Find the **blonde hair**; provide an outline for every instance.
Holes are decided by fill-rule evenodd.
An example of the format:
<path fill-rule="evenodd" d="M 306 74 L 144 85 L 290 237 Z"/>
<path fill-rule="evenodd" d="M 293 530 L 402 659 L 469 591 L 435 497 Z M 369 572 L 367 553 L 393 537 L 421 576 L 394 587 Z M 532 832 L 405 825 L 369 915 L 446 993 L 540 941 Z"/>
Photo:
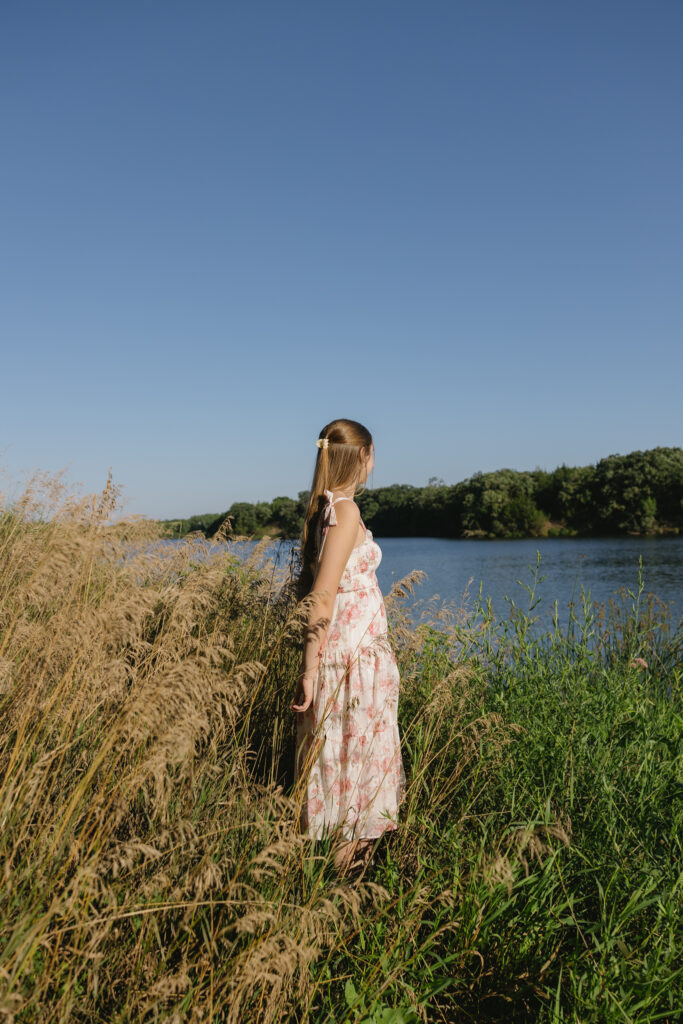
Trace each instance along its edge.
<path fill-rule="evenodd" d="M 328 443 L 318 448 L 310 493 L 301 539 L 301 571 L 298 581 L 299 596 L 305 596 L 313 582 L 318 554 L 321 541 L 320 518 L 325 502 L 325 491 L 356 489 L 362 478 L 363 463 L 368 458 L 373 442 L 371 433 L 359 422 L 347 419 L 335 419 L 320 430 L 319 439 Z M 361 448 L 366 450 L 365 459 L 361 458 Z"/>

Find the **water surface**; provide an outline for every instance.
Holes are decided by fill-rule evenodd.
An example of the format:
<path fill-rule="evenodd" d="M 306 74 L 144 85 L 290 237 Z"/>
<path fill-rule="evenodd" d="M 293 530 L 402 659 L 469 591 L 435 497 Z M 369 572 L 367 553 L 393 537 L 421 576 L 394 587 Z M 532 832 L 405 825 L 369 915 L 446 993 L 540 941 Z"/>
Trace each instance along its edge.
<path fill-rule="evenodd" d="M 637 593 L 640 555 L 643 565 L 644 598 L 651 593 L 670 607 L 673 626 L 683 614 L 683 537 L 660 537 L 600 539 L 560 538 L 505 540 L 461 540 L 423 537 L 387 538 L 375 537 L 383 552 L 377 575 L 381 589 L 386 594 L 394 583 L 415 569 L 428 574 L 410 601 L 419 605 L 438 595 L 441 600 L 461 604 L 469 583 L 467 606 L 471 608 L 480 588 L 483 602 L 489 597 L 496 616 L 507 618 L 510 608 L 509 598 L 522 607 L 528 607 L 529 595 L 521 584 L 532 585 L 538 551 L 540 556 L 539 578 L 546 576 L 537 586 L 536 596 L 542 599 L 534 613 L 549 622 L 557 599 L 560 622 L 567 622 L 570 601 L 580 606 L 581 586 L 594 602 L 605 603 L 611 598 L 618 599 L 625 588 Z M 294 541 L 279 541 L 270 546 L 269 554 L 283 565 L 289 561 Z M 231 551 L 244 555 L 253 547 L 254 541 L 230 544 Z M 165 541 L 161 544 L 174 544 L 178 541 Z"/>
<path fill-rule="evenodd" d="M 481 584 L 482 598 L 490 597 L 496 616 L 507 617 L 510 597 L 517 604 L 528 607 L 529 595 L 517 581 L 531 585 L 540 551 L 539 577 L 546 577 L 537 587 L 536 596 L 542 597 L 536 613 L 551 615 L 553 601 L 557 599 L 561 622 L 571 600 L 579 604 L 582 585 L 594 601 L 605 603 L 611 598 L 617 599 L 623 587 L 638 593 L 639 555 L 643 563 L 644 598 L 650 592 L 671 606 L 673 623 L 683 614 L 683 537 L 606 538 L 557 538 L 506 540 L 455 540 L 436 538 L 377 538 L 384 556 L 377 573 L 381 588 L 385 593 L 395 581 L 414 569 L 422 569 L 429 575 L 417 592 L 422 599 L 437 594 L 443 599 L 460 603 L 470 578 L 469 594 L 477 595 Z"/>

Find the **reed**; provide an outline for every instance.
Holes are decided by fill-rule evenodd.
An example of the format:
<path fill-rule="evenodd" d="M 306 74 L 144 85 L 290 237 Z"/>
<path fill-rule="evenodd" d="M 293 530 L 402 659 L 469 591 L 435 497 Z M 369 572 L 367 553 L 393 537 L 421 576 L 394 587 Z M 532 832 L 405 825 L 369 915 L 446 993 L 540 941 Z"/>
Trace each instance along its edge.
<path fill-rule="evenodd" d="M 408 785 L 399 831 L 378 840 L 370 865 L 356 875 L 338 876 L 329 842 L 312 843 L 297 832 L 300 795 L 293 783 L 294 717 L 291 711 L 304 606 L 295 604 L 266 542 L 246 561 L 216 539 L 194 534 L 170 546 L 154 546 L 160 527 L 138 516 L 113 520 L 119 492 L 110 479 L 101 495 L 73 496 L 57 477 L 38 474 L 0 514 L 0 1011 L 8 1021 L 332 1022 L 492 1021 L 676 1021 L 683 1006 L 681 841 L 683 778 L 681 626 L 673 627 L 667 609 L 639 585 L 625 599 L 600 608 L 585 594 L 564 628 L 553 614 L 542 624 L 540 555 L 521 603 L 511 603 L 509 618 L 496 619 L 483 599 L 465 593 L 459 607 L 425 605 L 421 621 L 408 614 L 406 598 L 421 579 L 418 572 L 396 585 L 386 601 L 402 680 L 399 720 Z"/>

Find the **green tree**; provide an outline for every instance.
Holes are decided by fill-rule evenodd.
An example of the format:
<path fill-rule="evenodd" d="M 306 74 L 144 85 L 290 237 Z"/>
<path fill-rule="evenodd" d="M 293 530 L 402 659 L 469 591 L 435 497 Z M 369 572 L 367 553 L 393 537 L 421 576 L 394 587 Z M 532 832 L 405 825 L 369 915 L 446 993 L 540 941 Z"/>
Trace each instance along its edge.
<path fill-rule="evenodd" d="M 592 497 L 597 516 L 597 525 L 602 532 L 614 533 L 625 532 L 640 533 L 653 531 L 657 524 L 655 517 L 657 509 L 668 518 L 671 525 L 680 528 L 682 524 L 683 472 L 683 450 L 657 448 L 649 451 L 635 451 L 625 456 L 612 455 L 600 460 L 596 466 Z"/>
<path fill-rule="evenodd" d="M 283 537 L 294 538 L 300 534 L 303 526 L 303 516 L 298 502 L 288 497 L 276 497 L 271 504 L 271 520 L 280 530 Z"/>

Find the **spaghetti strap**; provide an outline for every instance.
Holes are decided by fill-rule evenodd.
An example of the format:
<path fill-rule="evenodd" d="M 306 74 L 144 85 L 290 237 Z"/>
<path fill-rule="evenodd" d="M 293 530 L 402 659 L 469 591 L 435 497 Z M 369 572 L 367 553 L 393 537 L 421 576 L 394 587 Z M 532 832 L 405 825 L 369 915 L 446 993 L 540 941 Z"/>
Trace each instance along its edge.
<path fill-rule="evenodd" d="M 322 534 L 318 557 L 319 562 L 325 542 L 328 528 L 337 524 L 337 519 L 334 507 L 336 503 L 342 500 L 354 501 L 352 498 L 342 495 L 334 499 L 333 492 L 329 490 L 324 491 L 327 502 L 323 515 L 327 514 L 327 523 L 321 518 L 321 530 Z M 367 529 L 361 518 L 361 522 L 367 536 Z"/>
<path fill-rule="evenodd" d="M 329 503 L 332 505 L 336 504 L 338 501 L 345 500 L 353 501 L 354 499 L 350 498 L 346 496 L 340 496 Z M 363 528 L 366 535 L 368 531 L 366 526 L 361 515 L 360 522 Z"/>

